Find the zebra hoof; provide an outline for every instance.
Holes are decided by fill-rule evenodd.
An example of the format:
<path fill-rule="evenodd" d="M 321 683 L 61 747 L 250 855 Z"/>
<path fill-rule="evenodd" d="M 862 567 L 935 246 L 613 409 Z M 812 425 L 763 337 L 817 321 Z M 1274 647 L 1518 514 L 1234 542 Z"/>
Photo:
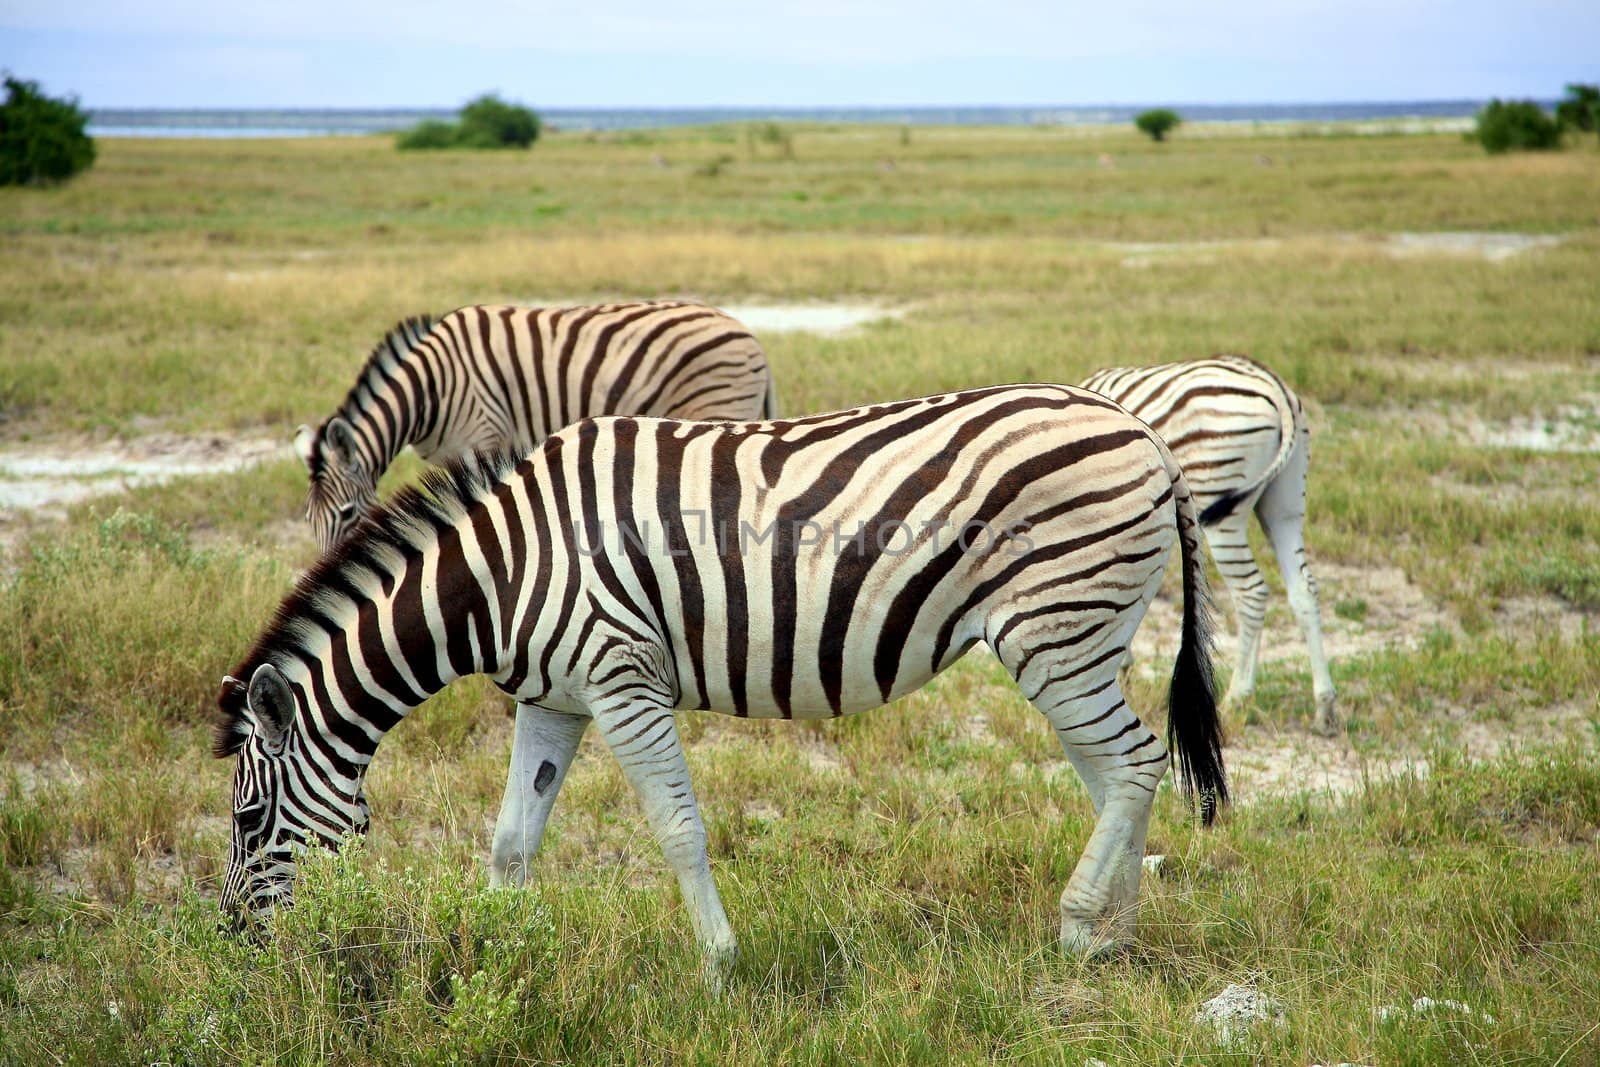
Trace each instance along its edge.
<path fill-rule="evenodd" d="M 731 943 L 706 948 L 703 958 L 703 971 L 708 988 L 714 997 L 719 997 L 723 994 L 727 979 L 731 974 L 737 962 L 739 953 L 737 943 Z"/>
<path fill-rule="evenodd" d="M 1121 922 L 1099 922 L 1063 919 L 1060 943 L 1063 955 L 1087 961 L 1105 959 L 1116 955 L 1122 950 L 1125 937 L 1131 937 L 1131 923 Z"/>
<path fill-rule="evenodd" d="M 1329 694 L 1326 698 L 1318 698 L 1316 712 L 1310 728 L 1315 735 L 1326 737 L 1338 737 L 1343 731 L 1343 726 L 1335 708 L 1333 695 Z"/>

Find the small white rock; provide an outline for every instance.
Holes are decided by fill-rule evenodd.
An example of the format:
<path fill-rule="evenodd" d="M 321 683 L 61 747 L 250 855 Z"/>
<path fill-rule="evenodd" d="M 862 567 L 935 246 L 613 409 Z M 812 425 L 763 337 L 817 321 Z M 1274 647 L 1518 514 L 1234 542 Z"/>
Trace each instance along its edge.
<path fill-rule="evenodd" d="M 1231 984 L 1196 1012 L 1194 1019 L 1196 1023 L 1209 1023 L 1215 1030 L 1222 1044 L 1231 1045 L 1245 1036 L 1255 1024 L 1265 1021 L 1278 1028 L 1286 1025 L 1283 1008 L 1279 1003 L 1248 984 Z"/>
<path fill-rule="evenodd" d="M 1166 858 L 1165 854 L 1152 854 L 1144 857 L 1142 861 L 1143 870 L 1147 875 L 1158 877 L 1163 874 Z"/>

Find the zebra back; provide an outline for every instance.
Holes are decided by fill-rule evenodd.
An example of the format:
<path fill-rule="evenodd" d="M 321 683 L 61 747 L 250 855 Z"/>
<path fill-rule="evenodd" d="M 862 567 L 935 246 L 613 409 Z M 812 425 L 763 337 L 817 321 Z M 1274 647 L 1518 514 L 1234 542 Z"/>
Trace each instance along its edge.
<path fill-rule="evenodd" d="M 302 426 L 295 440 L 310 475 L 307 517 L 323 550 L 347 536 L 375 504 L 377 481 L 402 449 L 411 444 L 425 460 L 441 464 L 479 450 L 521 455 L 555 431 L 582 418 L 604 415 L 649 415 L 701 420 L 741 420 L 775 416 L 776 396 L 765 354 L 757 340 L 736 319 L 704 305 L 679 300 L 528 309 L 506 306 L 467 306 L 434 321 L 421 316 L 401 321 L 378 343 L 341 406 L 314 431 Z"/>
<path fill-rule="evenodd" d="M 1225 354 L 1204 359 L 1141 367 L 1117 367 L 1097 371 L 1082 386 L 1111 398 L 1157 431 L 1179 460 L 1201 505 L 1200 522 L 1212 525 L 1255 499 L 1283 470 L 1301 437 L 1309 433 L 1300 399 L 1276 373 L 1243 355 Z M 1270 440 L 1272 452 L 1263 453 L 1263 440 Z"/>

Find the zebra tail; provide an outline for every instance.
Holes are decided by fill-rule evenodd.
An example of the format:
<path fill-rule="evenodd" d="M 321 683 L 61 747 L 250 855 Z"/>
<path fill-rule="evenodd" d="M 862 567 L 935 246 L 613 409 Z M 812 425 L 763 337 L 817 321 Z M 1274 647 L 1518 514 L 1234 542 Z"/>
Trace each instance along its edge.
<path fill-rule="evenodd" d="M 1277 387 L 1274 402 L 1280 419 L 1280 442 L 1277 452 L 1267 470 L 1256 484 L 1240 491 L 1226 494 L 1209 505 L 1200 513 L 1200 523 L 1205 526 L 1210 526 L 1230 516 L 1244 502 L 1255 497 L 1282 472 L 1298 442 L 1300 426 L 1298 422 L 1295 402 L 1287 385 L 1273 372 L 1253 360 L 1248 361 L 1268 376 Z"/>
<path fill-rule="evenodd" d="M 1183 574 L 1183 617 L 1181 642 L 1169 690 L 1168 748 L 1175 755 L 1181 792 L 1193 802 L 1197 799 L 1203 824 L 1212 824 L 1219 806 L 1227 804 L 1229 796 L 1222 750 L 1222 730 L 1217 706 L 1211 656 L 1211 606 L 1200 542 L 1200 528 L 1189 486 L 1175 460 L 1167 453 L 1168 472 L 1172 473 Z"/>

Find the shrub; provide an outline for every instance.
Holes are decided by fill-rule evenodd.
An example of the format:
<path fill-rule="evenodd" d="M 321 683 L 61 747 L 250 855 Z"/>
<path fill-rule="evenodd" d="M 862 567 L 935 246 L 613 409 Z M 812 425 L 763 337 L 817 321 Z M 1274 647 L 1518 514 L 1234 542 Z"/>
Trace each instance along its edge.
<path fill-rule="evenodd" d="M 459 147 L 484 149 L 499 148 L 527 148 L 540 136 L 541 122 L 536 113 L 525 107 L 508 103 L 493 94 L 486 94 L 471 101 L 461 109 L 458 123 L 427 120 L 397 135 L 397 147 L 403 150 L 452 148 Z"/>
<path fill-rule="evenodd" d="M 88 117 L 78 108 L 75 100 L 55 100 L 41 93 L 37 84 L 7 75 L 4 80 L 8 98 L 0 110 L 0 185 L 25 184 L 49 184 L 64 181 L 92 164 L 96 155 L 95 143 L 84 131 Z"/>
<path fill-rule="evenodd" d="M 1494 99 L 1478 113 L 1473 137 L 1492 155 L 1514 150 L 1547 150 L 1559 147 L 1561 130 L 1557 122 L 1532 101 L 1504 101 Z"/>
<path fill-rule="evenodd" d="M 472 147 L 512 147 L 527 148 L 536 141 L 540 133 L 540 121 L 536 114 L 528 108 L 504 102 L 492 93 L 474 99 L 462 109 L 460 125 L 462 133 L 462 142 Z"/>
<path fill-rule="evenodd" d="M 1565 88 L 1567 98 L 1558 103 L 1555 114 L 1556 120 L 1563 128 L 1600 134 L 1600 86 L 1577 84 L 1568 84 Z"/>
<path fill-rule="evenodd" d="M 1134 121 L 1137 128 L 1148 135 L 1156 142 L 1164 141 L 1166 134 L 1182 124 L 1182 119 L 1175 111 L 1165 108 L 1145 110 L 1137 116 Z"/>
<path fill-rule="evenodd" d="M 420 150 L 439 149 L 455 147 L 459 140 L 459 127 L 453 123 L 437 120 L 426 120 L 398 135 L 397 147 L 403 150 Z"/>

